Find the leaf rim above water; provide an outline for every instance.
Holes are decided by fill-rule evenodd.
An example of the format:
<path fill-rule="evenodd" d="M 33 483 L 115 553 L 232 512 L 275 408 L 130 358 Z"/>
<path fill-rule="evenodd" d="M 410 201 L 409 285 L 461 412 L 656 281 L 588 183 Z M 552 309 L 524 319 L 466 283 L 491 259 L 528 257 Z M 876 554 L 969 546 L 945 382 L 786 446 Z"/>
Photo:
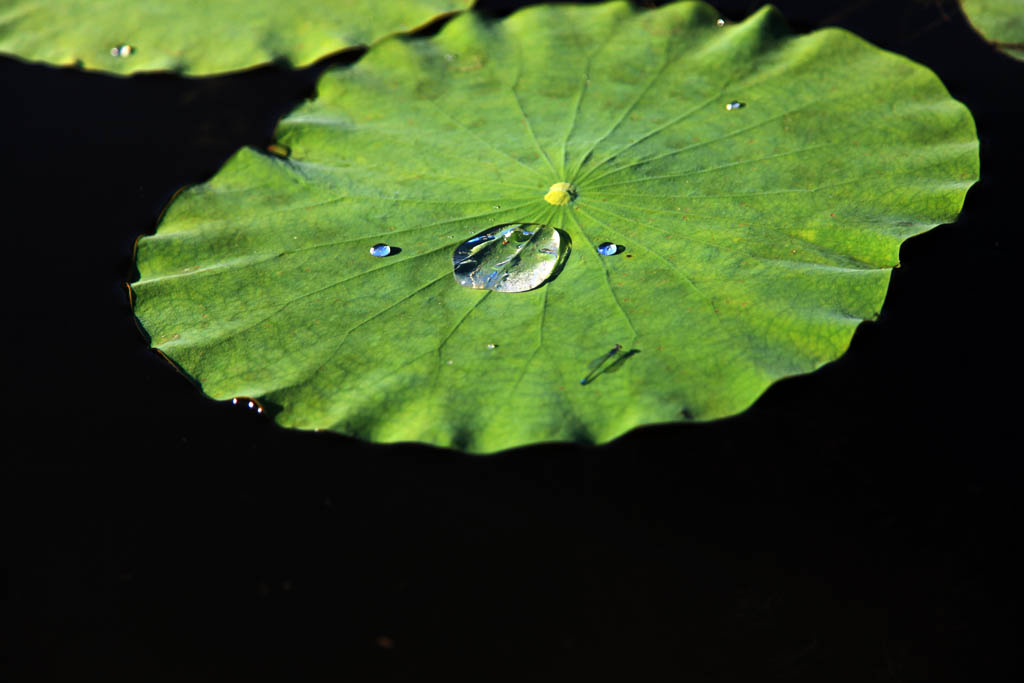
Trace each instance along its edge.
<path fill-rule="evenodd" d="M 961 8 L 970 26 L 989 43 L 997 49 L 1019 61 L 1024 61 L 1024 3 L 1019 0 L 960 0 Z"/>

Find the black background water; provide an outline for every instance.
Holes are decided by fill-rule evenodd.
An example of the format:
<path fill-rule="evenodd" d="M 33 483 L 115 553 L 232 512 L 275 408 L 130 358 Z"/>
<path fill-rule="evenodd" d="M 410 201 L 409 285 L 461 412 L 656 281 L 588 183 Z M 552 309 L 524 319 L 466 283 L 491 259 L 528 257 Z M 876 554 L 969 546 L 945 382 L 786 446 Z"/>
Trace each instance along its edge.
<path fill-rule="evenodd" d="M 420 446 L 375 446 L 336 436 L 284 431 L 249 411 L 208 400 L 151 351 L 135 327 L 122 283 L 135 277 L 130 251 L 136 235 L 153 231 L 160 210 L 180 186 L 208 179 L 238 146 L 269 144 L 275 121 L 311 93 L 318 71 L 271 67 L 225 78 L 184 80 L 162 74 L 124 79 L 0 60 L 5 259 L 9 280 L 4 330 L 8 427 L 4 479 L 10 526 L 7 547 L 13 678 L 28 681 L 392 681 L 453 680 L 924 681 L 1008 681 L 1018 665 L 1019 580 L 1020 455 L 1015 443 L 1017 342 L 1010 325 L 1019 314 L 1005 237 L 1019 229 L 1021 123 L 1024 119 L 1024 65 L 991 50 L 967 27 L 955 4 L 913 0 L 836 3 L 780 0 L 777 4 L 799 32 L 836 24 L 931 67 L 975 115 L 982 147 L 982 181 L 970 191 L 960 220 L 907 242 L 879 322 L 859 328 L 848 354 L 819 372 L 777 384 L 743 416 L 708 425 L 647 428 L 598 449 L 559 445 L 480 459 Z M 745 18 L 757 3 L 736 0 L 717 4 L 728 19 Z M 488 2 L 482 9 L 497 15 L 519 3 Z"/>

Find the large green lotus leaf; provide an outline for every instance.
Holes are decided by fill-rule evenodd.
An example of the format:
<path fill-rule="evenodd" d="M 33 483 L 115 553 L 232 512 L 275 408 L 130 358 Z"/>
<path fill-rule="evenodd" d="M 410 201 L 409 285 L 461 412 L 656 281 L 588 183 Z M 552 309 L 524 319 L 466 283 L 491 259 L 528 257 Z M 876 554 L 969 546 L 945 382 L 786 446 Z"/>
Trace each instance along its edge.
<path fill-rule="evenodd" d="M 473 14 L 456 17 L 434 38 L 385 40 L 351 68 L 330 71 L 321 79 L 318 98 L 282 120 L 277 137 L 290 159 L 242 149 L 210 182 L 191 188 L 172 203 L 155 235 L 139 240 L 136 313 L 157 346 L 216 399 L 261 397 L 284 426 L 330 430 L 382 442 L 413 440 L 483 453 L 543 441 L 606 442 L 641 424 L 721 418 L 741 412 L 779 378 L 811 371 L 843 354 L 858 324 L 877 315 L 903 240 L 956 217 L 968 188 L 978 177 L 978 147 L 972 118 L 928 69 L 837 29 L 790 36 L 774 9 L 765 8 L 742 23 L 720 27 L 708 4 L 689 2 L 636 11 L 626 4 L 534 6 L 493 24 Z M 565 265 L 544 286 L 517 293 L 466 288 L 453 277 L 453 253 L 465 240 L 497 224 L 542 223 L 561 230 L 573 246 Z M 553 184 L 574 185 L 575 200 L 560 206 L 544 199 Z M 384 259 L 368 252 L 379 241 L 401 249 Z M 625 247 L 606 257 L 594 248 L 607 240 Z"/>
<path fill-rule="evenodd" d="M 1024 60 L 1024 0 L 961 0 L 962 9 L 973 27 L 988 41 L 1007 54 L 1019 60 Z"/>
<path fill-rule="evenodd" d="M 439 16 L 468 8 L 474 0 L 129 0 L 0 0 L 0 51 L 30 60 L 124 74 L 145 71 L 171 71 L 196 76 L 235 71 L 281 59 L 295 66 L 307 65 L 326 55 L 350 47 L 370 44 L 393 33 L 411 30 Z"/>

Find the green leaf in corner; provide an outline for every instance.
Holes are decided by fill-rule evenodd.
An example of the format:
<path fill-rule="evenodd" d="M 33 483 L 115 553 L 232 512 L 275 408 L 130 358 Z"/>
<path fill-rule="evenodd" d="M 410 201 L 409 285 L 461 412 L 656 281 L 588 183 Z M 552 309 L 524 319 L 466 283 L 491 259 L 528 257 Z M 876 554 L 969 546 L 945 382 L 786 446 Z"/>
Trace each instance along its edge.
<path fill-rule="evenodd" d="M 1024 0 L 961 0 L 961 5 L 965 15 L 977 32 L 986 40 L 1005 53 L 1019 60 L 1024 60 Z"/>
<path fill-rule="evenodd" d="M 352 67 L 324 73 L 318 97 L 281 121 L 277 139 L 289 158 L 243 149 L 208 183 L 186 190 L 169 208 L 156 234 L 139 240 L 136 313 L 157 346 L 215 398 L 260 397 L 283 426 L 334 431 L 378 442 L 419 441 L 480 453 L 547 441 L 606 442 L 642 424 L 722 418 L 745 410 L 773 381 L 813 370 L 843 354 L 858 324 L 878 315 L 903 240 L 956 217 L 980 167 L 973 119 L 928 69 L 835 28 L 791 36 L 774 9 L 765 8 L 742 23 L 720 27 L 710 5 L 689 1 L 646 11 L 615 2 L 596 6 L 535 6 L 493 23 L 472 14 L 456 17 L 434 38 L 385 40 Z M 507 292 L 491 286 L 510 272 L 527 283 Z M 530 279 L 539 267 L 549 268 L 541 285 Z M 377 244 L 392 247 L 385 257 L 370 254 Z M 559 253 L 557 268 L 541 256 Z"/>
<path fill-rule="evenodd" d="M 275 61 L 284 61 L 296 67 L 305 66 L 329 54 L 351 47 L 371 44 L 387 36 L 417 28 L 438 17 L 469 8 L 474 0 L 218 0 L 210 3 L 202 0 L 6 0 L 0 8 L 0 52 L 29 60 L 122 74 L 146 71 L 171 71 L 194 77 L 241 70 Z"/>

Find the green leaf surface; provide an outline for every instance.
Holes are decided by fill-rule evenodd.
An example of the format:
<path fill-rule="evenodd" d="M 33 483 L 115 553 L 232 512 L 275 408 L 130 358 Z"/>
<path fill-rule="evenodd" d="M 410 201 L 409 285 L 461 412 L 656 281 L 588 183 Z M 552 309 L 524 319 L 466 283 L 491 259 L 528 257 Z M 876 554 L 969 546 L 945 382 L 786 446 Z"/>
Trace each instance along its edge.
<path fill-rule="evenodd" d="M 961 0 L 961 6 L 966 16 L 977 32 L 989 42 L 1005 53 L 1019 60 L 1024 60 L 1024 0 Z"/>
<path fill-rule="evenodd" d="M 980 167 L 973 119 L 928 69 L 835 28 L 791 36 L 775 10 L 764 8 L 742 23 L 720 27 L 710 5 L 686 2 L 643 11 L 624 4 L 534 6 L 493 24 L 471 13 L 454 18 L 435 38 L 385 40 L 352 67 L 325 72 L 317 97 L 280 122 L 278 141 L 292 151 L 287 159 L 243 148 L 212 180 L 180 194 L 154 235 L 139 240 L 136 313 L 157 346 L 215 398 L 260 397 L 283 426 L 329 430 L 383 442 L 413 440 L 482 453 L 545 441 L 606 442 L 641 424 L 722 418 L 744 410 L 774 381 L 818 368 L 844 353 L 858 324 L 878 315 L 903 240 L 956 217 Z M 465 288 L 453 277 L 453 252 L 466 240 L 494 225 L 537 222 L 563 231 L 572 248 L 562 269 L 543 286 L 519 294 Z M 368 249 L 380 241 L 399 248 L 398 254 L 374 259 Z M 607 240 L 623 247 L 606 257 L 595 248 Z"/>
<path fill-rule="evenodd" d="M 397 32 L 410 31 L 442 15 L 467 9 L 474 0 L 174 0 L 152 1 L 126 0 L 0 0 L 0 53 L 62 66 L 78 65 L 88 69 L 124 74 L 146 71 L 173 71 L 193 77 L 240 70 L 275 61 L 284 61 L 296 67 L 305 66 L 329 54 L 355 46 L 368 45 Z"/>

